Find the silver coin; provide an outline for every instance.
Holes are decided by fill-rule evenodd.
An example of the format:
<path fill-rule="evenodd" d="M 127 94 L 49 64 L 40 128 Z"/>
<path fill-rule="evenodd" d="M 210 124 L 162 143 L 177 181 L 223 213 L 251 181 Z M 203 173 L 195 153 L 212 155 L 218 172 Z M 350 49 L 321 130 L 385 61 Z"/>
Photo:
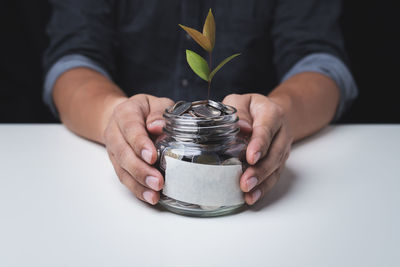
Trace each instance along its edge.
<path fill-rule="evenodd" d="M 229 158 L 222 162 L 222 165 L 242 165 L 241 161 L 237 158 Z"/>
<path fill-rule="evenodd" d="M 201 101 L 196 101 L 192 102 L 192 106 L 195 106 L 208 104 L 208 100 L 199 100 Z"/>
<path fill-rule="evenodd" d="M 221 111 L 215 108 L 210 106 L 199 105 L 197 106 L 192 107 L 192 110 L 197 117 L 216 117 L 221 116 Z"/>
<path fill-rule="evenodd" d="M 172 106 L 169 108 L 168 109 L 169 114 L 170 113 L 178 106 L 184 103 L 186 101 L 179 101 L 177 102 Z"/>
<path fill-rule="evenodd" d="M 189 117 L 190 118 L 195 117 L 195 115 L 190 113 L 193 111 L 189 110 L 188 112 L 181 115 L 181 116 L 185 117 Z"/>
<path fill-rule="evenodd" d="M 226 105 L 222 104 L 222 103 L 211 100 L 210 101 L 209 99 L 207 104 L 212 107 L 216 109 L 222 111 L 220 112 L 224 112 L 226 108 Z"/>
<path fill-rule="evenodd" d="M 216 154 L 202 154 L 193 157 L 192 160 L 193 163 L 203 164 L 212 165 L 220 165 L 220 160 L 218 155 Z"/>
<path fill-rule="evenodd" d="M 199 117 L 192 111 L 194 110 L 189 110 L 187 114 L 191 117 Z M 186 115 L 185 113 L 184 115 Z"/>
<path fill-rule="evenodd" d="M 236 109 L 233 107 L 228 105 L 224 105 L 225 107 L 225 111 L 224 109 L 225 114 L 230 115 L 236 112 Z"/>
<path fill-rule="evenodd" d="M 167 156 L 180 160 L 183 158 L 183 153 L 180 151 L 176 151 L 178 150 L 166 148 L 161 154 L 160 158 L 160 162 L 159 167 L 163 170 L 165 171 L 166 169 L 166 162 L 165 157 Z"/>
<path fill-rule="evenodd" d="M 182 115 L 183 114 L 189 110 L 191 108 L 192 104 L 189 102 L 188 102 L 181 101 L 174 105 L 174 106 L 171 112 L 171 114 L 178 116 Z M 178 105 L 176 104 L 181 103 Z"/>

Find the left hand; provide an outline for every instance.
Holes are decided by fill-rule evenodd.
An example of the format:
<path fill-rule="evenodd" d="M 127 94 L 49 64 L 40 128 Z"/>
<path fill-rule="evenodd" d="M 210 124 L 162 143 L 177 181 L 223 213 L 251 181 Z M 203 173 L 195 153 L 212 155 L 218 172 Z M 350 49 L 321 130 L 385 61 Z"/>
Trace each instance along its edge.
<path fill-rule="evenodd" d="M 251 136 L 246 152 L 246 159 L 249 164 L 249 166 L 240 178 L 240 188 L 245 194 L 245 200 L 247 204 L 252 205 L 266 194 L 277 182 L 283 169 L 284 164 L 289 155 L 292 143 L 294 139 L 291 133 L 289 125 L 284 109 L 274 100 L 259 94 L 246 94 L 242 95 L 232 94 L 225 97 L 222 103 L 236 107 L 239 120 L 239 125 L 242 132 Z"/>

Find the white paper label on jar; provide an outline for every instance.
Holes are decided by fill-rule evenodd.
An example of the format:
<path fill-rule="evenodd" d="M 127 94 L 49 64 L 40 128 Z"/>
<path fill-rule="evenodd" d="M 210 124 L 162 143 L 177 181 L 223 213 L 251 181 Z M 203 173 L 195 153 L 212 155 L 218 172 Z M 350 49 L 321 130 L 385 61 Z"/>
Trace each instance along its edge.
<path fill-rule="evenodd" d="M 231 206 L 244 203 L 243 193 L 240 189 L 239 182 L 242 172 L 242 165 L 212 165 L 200 164 L 182 161 L 165 155 L 166 164 L 165 177 L 165 184 L 163 190 L 163 194 L 174 199 L 185 202 L 199 205 L 210 206 Z"/>

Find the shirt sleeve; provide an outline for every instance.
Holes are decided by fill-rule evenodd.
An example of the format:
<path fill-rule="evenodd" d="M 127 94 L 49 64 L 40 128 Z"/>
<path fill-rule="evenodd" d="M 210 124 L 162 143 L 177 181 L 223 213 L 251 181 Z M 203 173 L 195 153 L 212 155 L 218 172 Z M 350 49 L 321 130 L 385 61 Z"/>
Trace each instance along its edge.
<path fill-rule="evenodd" d="M 350 105 L 352 101 L 357 95 L 357 88 L 347 66 L 348 60 L 344 47 L 342 36 L 339 25 L 339 20 L 341 9 L 341 1 L 337 0 L 327 0 L 323 1 L 317 0 L 278 0 L 276 3 L 272 28 L 271 32 L 274 46 L 274 63 L 279 80 L 284 80 L 297 73 L 307 71 L 315 71 L 326 75 L 334 80 L 340 89 L 341 95 L 335 118 L 336 121 Z"/>
<path fill-rule="evenodd" d="M 50 41 L 44 55 L 43 61 L 45 77 L 43 96 L 47 104 L 51 105 L 53 113 L 55 110 L 51 96 L 52 86 L 59 75 L 65 71 L 74 67 L 89 67 L 104 74 L 107 73 L 108 77 L 113 76 L 116 68 L 115 59 L 115 52 L 118 45 L 116 42 L 115 19 L 115 1 L 109 0 L 51 0 L 52 14 L 47 29 Z"/>
<path fill-rule="evenodd" d="M 329 54 L 323 53 L 315 53 L 305 57 L 296 63 L 283 77 L 281 81 L 282 82 L 297 74 L 304 72 L 316 72 L 327 76 L 335 82 L 340 90 L 340 97 L 339 102 L 334 119 L 333 121 L 337 121 L 342 115 L 351 105 L 351 104 L 358 95 L 358 90 L 355 82 L 347 66 L 338 58 Z"/>
<path fill-rule="evenodd" d="M 68 55 L 61 58 L 50 68 L 46 75 L 44 83 L 43 100 L 49 107 L 53 114 L 58 117 L 58 113 L 53 101 L 52 94 L 54 85 L 59 76 L 65 72 L 71 69 L 79 67 L 84 67 L 89 68 L 100 73 L 106 77 L 111 80 L 111 76 L 109 74 L 101 65 L 89 58 L 85 56 L 77 54 Z"/>

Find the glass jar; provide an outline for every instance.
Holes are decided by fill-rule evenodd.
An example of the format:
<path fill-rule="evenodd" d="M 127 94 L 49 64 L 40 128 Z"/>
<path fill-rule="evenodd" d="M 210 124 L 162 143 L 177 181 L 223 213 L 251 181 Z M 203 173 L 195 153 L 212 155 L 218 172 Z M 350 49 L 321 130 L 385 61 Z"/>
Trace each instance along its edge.
<path fill-rule="evenodd" d="M 173 114 L 169 108 L 163 113 L 167 124 L 163 129 L 164 134 L 157 139 L 156 146 L 159 155 L 157 163 L 157 167 L 165 177 L 165 184 L 160 196 L 160 204 L 168 210 L 178 214 L 202 217 L 208 217 L 229 214 L 239 210 L 244 204 L 244 198 L 239 186 L 239 182 L 241 175 L 247 166 L 245 158 L 247 145 L 247 139 L 239 133 L 238 119 L 235 108 L 216 102 L 212 102 L 223 106 L 230 112 L 223 112 L 220 116 L 206 117 L 196 117 L 188 114 L 178 115 Z"/>

